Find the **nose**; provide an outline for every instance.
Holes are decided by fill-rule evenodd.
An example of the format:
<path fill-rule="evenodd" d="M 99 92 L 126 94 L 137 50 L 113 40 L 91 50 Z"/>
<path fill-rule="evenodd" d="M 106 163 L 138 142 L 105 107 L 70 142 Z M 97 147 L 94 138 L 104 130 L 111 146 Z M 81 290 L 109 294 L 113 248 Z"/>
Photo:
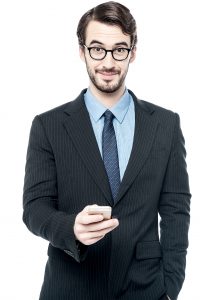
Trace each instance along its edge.
<path fill-rule="evenodd" d="M 107 53 L 106 57 L 102 60 L 103 67 L 104 66 L 107 68 L 112 68 L 115 62 L 113 56 L 112 58 L 112 53 L 111 52 L 107 52 Z"/>

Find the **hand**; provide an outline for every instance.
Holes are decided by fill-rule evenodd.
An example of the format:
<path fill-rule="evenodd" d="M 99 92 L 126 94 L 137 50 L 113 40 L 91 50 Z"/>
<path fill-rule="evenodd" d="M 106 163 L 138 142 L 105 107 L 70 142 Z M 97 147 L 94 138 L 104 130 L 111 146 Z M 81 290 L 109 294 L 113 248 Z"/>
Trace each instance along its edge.
<path fill-rule="evenodd" d="M 74 233 L 76 237 L 76 239 L 80 241 L 82 244 L 87 245 L 91 245 L 97 242 L 101 239 L 109 232 L 116 228 L 119 224 L 118 220 L 114 219 L 104 220 L 102 214 L 92 214 L 92 215 L 88 213 L 88 206 L 86 206 L 76 217 L 74 227 Z"/>

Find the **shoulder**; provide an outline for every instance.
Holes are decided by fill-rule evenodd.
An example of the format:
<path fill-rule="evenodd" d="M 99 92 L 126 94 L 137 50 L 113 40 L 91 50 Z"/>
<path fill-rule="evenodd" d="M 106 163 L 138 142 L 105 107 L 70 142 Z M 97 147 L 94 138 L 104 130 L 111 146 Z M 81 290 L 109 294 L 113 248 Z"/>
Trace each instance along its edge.
<path fill-rule="evenodd" d="M 158 105 L 150 101 L 145 100 L 137 98 L 134 93 L 130 90 L 129 91 L 129 92 L 133 99 L 133 101 L 134 99 L 136 118 L 138 113 L 139 114 L 147 117 L 150 121 L 159 123 L 163 129 L 164 130 L 173 130 L 174 126 L 176 126 L 177 120 L 179 123 L 179 115 L 175 112 L 171 110 L 164 107 Z"/>
<path fill-rule="evenodd" d="M 171 110 L 161 106 L 155 104 L 151 102 L 145 100 L 137 99 L 138 106 L 150 114 L 153 118 L 155 120 L 161 125 L 165 128 L 173 128 L 178 120 L 179 120 L 179 116 L 177 112 Z"/>
<path fill-rule="evenodd" d="M 176 116 L 176 112 L 173 111 L 164 107 L 160 106 L 156 104 L 152 101 L 150 101 L 138 98 L 135 95 L 130 89 L 129 92 L 131 95 L 134 101 L 136 109 L 137 109 L 141 110 L 145 112 L 153 115 L 153 114 L 159 118 L 160 117 L 173 118 Z"/>
<path fill-rule="evenodd" d="M 53 108 L 47 111 L 41 113 L 36 116 L 36 118 L 38 118 L 43 122 L 55 122 L 59 121 L 59 122 L 66 118 L 66 114 L 68 114 L 70 112 L 76 111 L 84 107 L 84 96 L 85 90 L 83 90 L 79 95 L 77 98 L 70 100 L 67 102 L 63 104 Z"/>
<path fill-rule="evenodd" d="M 177 113 L 165 107 L 160 106 L 152 102 L 141 99 L 137 99 L 138 103 L 140 106 L 141 107 L 146 110 L 154 112 L 158 114 L 170 116 L 173 116 Z"/>

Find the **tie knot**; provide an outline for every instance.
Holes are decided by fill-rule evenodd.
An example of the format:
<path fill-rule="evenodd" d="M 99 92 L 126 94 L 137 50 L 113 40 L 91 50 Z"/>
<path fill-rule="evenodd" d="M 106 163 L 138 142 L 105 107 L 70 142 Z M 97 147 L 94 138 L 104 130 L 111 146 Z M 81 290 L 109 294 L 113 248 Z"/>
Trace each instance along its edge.
<path fill-rule="evenodd" d="M 108 121 L 112 121 L 114 117 L 113 113 L 109 110 L 106 110 L 104 114 L 105 120 Z"/>

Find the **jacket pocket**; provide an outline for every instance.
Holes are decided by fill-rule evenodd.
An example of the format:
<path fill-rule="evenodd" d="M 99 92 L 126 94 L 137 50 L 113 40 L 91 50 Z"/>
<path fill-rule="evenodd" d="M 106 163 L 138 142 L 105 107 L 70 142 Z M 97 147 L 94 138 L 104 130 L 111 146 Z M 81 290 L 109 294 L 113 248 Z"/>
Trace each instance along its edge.
<path fill-rule="evenodd" d="M 162 251 L 161 246 L 159 241 L 145 241 L 143 242 L 138 242 L 136 246 L 136 259 L 139 260 L 155 258 L 161 258 L 162 256 Z"/>

